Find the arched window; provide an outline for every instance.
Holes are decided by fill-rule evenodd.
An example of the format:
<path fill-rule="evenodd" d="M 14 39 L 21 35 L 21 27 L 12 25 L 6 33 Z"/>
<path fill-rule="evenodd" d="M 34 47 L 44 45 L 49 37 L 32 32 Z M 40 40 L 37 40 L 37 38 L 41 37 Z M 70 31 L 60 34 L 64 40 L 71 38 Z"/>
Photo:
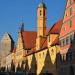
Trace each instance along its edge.
<path fill-rule="evenodd" d="M 42 11 L 40 9 L 40 17 L 42 15 Z"/>

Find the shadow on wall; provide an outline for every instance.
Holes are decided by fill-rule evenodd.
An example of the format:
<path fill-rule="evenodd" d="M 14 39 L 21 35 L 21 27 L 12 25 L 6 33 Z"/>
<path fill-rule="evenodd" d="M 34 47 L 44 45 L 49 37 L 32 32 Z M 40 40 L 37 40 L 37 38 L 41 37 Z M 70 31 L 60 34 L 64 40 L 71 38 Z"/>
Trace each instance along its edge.
<path fill-rule="evenodd" d="M 31 74 L 34 75 L 32 74 L 36 75 L 37 73 L 37 63 L 36 59 L 35 54 L 33 54 L 31 63 L 31 67 L 29 71 L 29 74 Z"/>
<path fill-rule="evenodd" d="M 57 75 L 56 72 L 56 64 L 52 64 L 51 61 L 49 51 L 48 49 L 46 56 L 44 63 L 44 65 L 40 74 L 41 75 L 49 75 L 47 74 L 52 75 Z"/>
<path fill-rule="evenodd" d="M 75 75 L 75 35 L 74 33 L 74 36 L 73 40 L 70 36 L 70 47 L 68 48 L 68 52 L 66 54 L 66 59 L 65 61 L 63 56 L 63 60 L 60 54 L 57 55 L 57 66 L 58 64 L 57 68 L 58 66 L 58 71 L 59 75 Z M 69 44 L 68 42 L 65 46 Z"/>
<path fill-rule="evenodd" d="M 29 72 L 29 70 L 28 59 L 26 59 L 25 64 L 25 71 L 27 75 Z"/>

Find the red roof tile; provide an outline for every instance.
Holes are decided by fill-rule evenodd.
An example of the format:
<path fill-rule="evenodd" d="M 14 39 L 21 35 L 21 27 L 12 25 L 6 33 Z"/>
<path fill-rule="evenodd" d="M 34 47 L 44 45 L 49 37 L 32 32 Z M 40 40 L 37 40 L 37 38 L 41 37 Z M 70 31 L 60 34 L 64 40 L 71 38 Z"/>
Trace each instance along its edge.
<path fill-rule="evenodd" d="M 33 31 L 23 31 L 22 34 L 24 47 L 26 49 L 31 49 L 35 47 L 36 43 L 36 41 L 37 33 Z"/>
<path fill-rule="evenodd" d="M 29 56 L 30 55 L 41 51 L 45 49 L 46 47 L 47 49 L 47 37 L 40 37 L 42 38 L 41 41 L 41 49 L 40 50 L 36 50 L 36 47 L 35 47 L 28 51 L 28 53 L 24 56 Z"/>
<path fill-rule="evenodd" d="M 52 33 L 50 34 L 56 33 L 54 34 L 59 34 L 62 26 L 62 20 L 57 21 L 48 31 L 48 35 L 49 34 Z"/>

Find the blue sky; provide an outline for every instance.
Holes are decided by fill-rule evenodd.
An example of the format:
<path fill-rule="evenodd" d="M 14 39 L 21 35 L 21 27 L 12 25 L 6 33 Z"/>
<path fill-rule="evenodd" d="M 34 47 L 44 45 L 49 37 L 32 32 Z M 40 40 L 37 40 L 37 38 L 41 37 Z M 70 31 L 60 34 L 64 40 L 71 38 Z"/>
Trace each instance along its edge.
<path fill-rule="evenodd" d="M 23 22 L 25 23 L 25 30 L 29 30 L 29 31 L 33 30 L 34 31 L 36 30 L 37 22 L 37 7 L 40 2 L 40 0 L 0 0 L 0 40 L 2 37 L 4 32 L 6 32 L 10 33 L 13 38 L 15 41 L 16 42 L 18 36 L 18 32 L 19 30 L 20 24 L 22 21 L 23 18 Z M 47 8 L 47 28 L 48 28 L 53 24 L 59 19 L 63 17 L 64 13 L 65 6 L 66 2 L 66 0 L 44 0 L 45 3 Z"/>

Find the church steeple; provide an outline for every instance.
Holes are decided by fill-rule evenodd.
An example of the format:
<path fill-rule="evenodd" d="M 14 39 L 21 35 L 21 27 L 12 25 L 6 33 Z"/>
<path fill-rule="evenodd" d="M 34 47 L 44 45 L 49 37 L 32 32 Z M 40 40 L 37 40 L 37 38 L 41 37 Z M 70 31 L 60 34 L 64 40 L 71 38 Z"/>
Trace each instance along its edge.
<path fill-rule="evenodd" d="M 23 21 L 20 25 L 19 29 L 21 29 L 18 31 L 22 32 L 20 31 L 24 31 L 24 24 Z"/>
<path fill-rule="evenodd" d="M 24 23 L 22 21 L 21 27 L 21 31 L 24 31 Z"/>
<path fill-rule="evenodd" d="M 37 36 L 45 36 L 46 30 L 46 6 L 44 2 L 42 1 L 44 0 L 41 0 L 41 1 L 38 7 L 37 12 Z"/>
<path fill-rule="evenodd" d="M 39 50 L 41 48 L 41 44 L 42 36 L 43 38 L 46 34 L 46 6 L 44 2 L 42 1 L 44 0 L 41 0 L 40 4 L 38 5 L 37 12 L 37 33 L 36 46 L 36 50 Z M 41 36 L 41 37 L 40 38 L 40 36 Z"/>
<path fill-rule="evenodd" d="M 44 0 L 40 0 L 40 5 L 39 3 L 38 7 L 42 7 L 46 8 L 46 6 L 44 2 L 42 1 Z"/>

